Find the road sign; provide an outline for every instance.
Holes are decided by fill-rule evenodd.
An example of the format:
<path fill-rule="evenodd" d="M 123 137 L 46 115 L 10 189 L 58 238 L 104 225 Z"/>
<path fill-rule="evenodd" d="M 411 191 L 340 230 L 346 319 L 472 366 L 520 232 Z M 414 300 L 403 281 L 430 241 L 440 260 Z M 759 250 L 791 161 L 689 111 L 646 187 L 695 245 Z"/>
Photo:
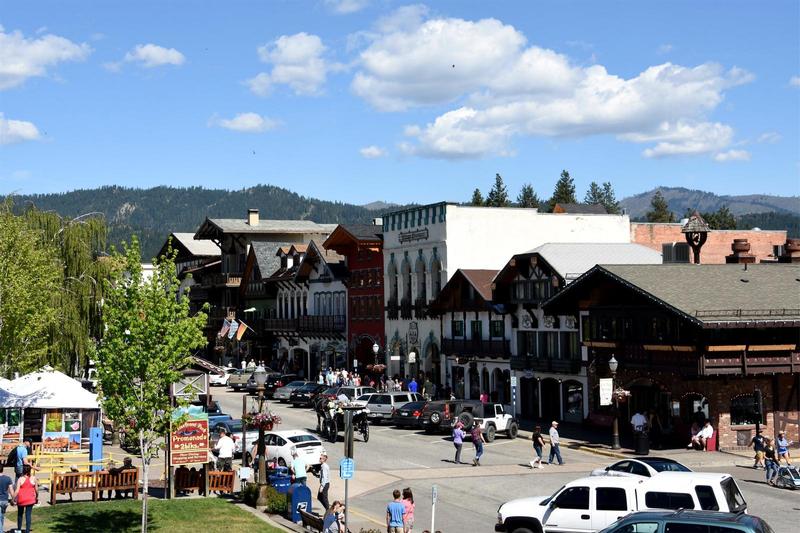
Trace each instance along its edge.
<path fill-rule="evenodd" d="M 517 376 L 515 375 L 513 376 L 511 376 L 511 385 L 512 387 L 516 387 L 517 385 Z"/>
<path fill-rule="evenodd" d="M 433 485 L 432 488 L 432 500 L 434 504 L 438 501 L 438 489 L 436 485 Z"/>
<path fill-rule="evenodd" d="M 346 457 L 340 460 L 339 469 L 340 478 L 344 480 L 348 480 L 353 478 L 355 469 L 355 464 L 353 459 Z"/>

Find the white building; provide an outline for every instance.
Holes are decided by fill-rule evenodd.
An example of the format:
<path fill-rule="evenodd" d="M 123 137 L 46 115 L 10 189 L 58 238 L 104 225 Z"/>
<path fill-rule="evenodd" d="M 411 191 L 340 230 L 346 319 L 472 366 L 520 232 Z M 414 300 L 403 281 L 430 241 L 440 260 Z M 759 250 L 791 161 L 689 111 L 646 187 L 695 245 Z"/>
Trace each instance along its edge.
<path fill-rule="evenodd" d="M 385 215 L 383 220 L 386 321 L 386 362 L 389 373 L 410 374 L 420 371 L 430 372 L 435 382 L 448 383 L 451 377 L 448 369 L 442 363 L 440 321 L 428 317 L 427 306 L 457 269 L 500 269 L 512 255 L 548 242 L 611 242 L 626 243 L 631 240 L 628 215 L 586 214 L 543 214 L 534 209 L 475 207 L 443 202 L 400 210 Z"/>

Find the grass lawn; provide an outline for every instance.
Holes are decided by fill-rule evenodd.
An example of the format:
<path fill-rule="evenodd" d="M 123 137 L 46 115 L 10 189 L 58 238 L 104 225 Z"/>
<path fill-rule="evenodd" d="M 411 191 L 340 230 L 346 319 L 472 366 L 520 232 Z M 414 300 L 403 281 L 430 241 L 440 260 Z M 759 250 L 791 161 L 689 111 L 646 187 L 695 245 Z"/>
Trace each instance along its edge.
<path fill-rule="evenodd" d="M 151 498 L 148 502 L 149 531 L 174 532 L 212 532 L 223 531 L 227 533 L 252 532 L 277 533 L 281 532 L 229 502 L 218 498 L 197 499 L 159 500 Z M 140 531 L 141 515 L 141 500 L 113 500 L 101 502 L 60 503 L 53 507 L 34 508 L 32 530 L 38 533 L 52 532 L 123 533 Z M 16 520 L 16 512 L 6 514 L 6 524 Z"/>

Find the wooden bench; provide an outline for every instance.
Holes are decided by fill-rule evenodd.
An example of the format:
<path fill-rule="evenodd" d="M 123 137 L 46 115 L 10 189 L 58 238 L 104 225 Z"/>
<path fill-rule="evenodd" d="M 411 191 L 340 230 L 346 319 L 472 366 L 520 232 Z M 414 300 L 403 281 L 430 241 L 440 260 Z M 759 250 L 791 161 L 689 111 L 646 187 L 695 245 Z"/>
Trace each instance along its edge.
<path fill-rule="evenodd" d="M 204 476 L 202 470 L 198 471 L 194 468 L 190 470 L 182 469 L 176 469 L 174 484 L 176 492 L 181 491 L 181 492 L 198 491 L 198 493 L 202 491 L 204 487 Z"/>
<path fill-rule="evenodd" d="M 70 494 L 80 492 L 92 492 L 92 501 L 96 501 L 98 493 L 97 488 L 97 472 L 75 472 L 63 473 L 53 472 L 51 481 L 50 494 L 50 504 L 55 506 L 57 494 Z"/>
<path fill-rule="evenodd" d="M 299 512 L 301 516 L 303 528 L 307 530 L 321 532 L 323 531 L 323 526 L 324 522 L 323 517 L 305 511 L 301 509 Z"/>
<path fill-rule="evenodd" d="M 214 492 L 233 493 L 234 487 L 234 471 L 210 471 L 208 474 L 208 493 Z"/>
<path fill-rule="evenodd" d="M 115 472 L 105 471 L 96 472 L 97 476 L 97 481 L 96 485 L 99 498 L 102 498 L 102 494 L 105 489 L 109 492 L 109 499 L 111 496 L 111 491 L 115 489 L 118 493 L 122 491 L 133 491 L 133 498 L 138 500 L 139 490 L 139 468 L 132 468 Z"/>

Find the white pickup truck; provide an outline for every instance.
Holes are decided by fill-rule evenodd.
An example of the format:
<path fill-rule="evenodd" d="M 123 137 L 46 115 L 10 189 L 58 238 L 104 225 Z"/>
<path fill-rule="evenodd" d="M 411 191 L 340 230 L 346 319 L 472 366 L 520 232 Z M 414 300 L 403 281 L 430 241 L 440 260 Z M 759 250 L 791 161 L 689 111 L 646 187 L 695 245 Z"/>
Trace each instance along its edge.
<path fill-rule="evenodd" d="M 746 511 L 747 505 L 734 479 L 729 474 L 683 472 L 662 472 L 650 478 L 606 476 L 593 476 L 572 481 L 548 497 L 543 496 L 518 499 L 507 502 L 499 507 L 495 531 L 511 533 L 557 533 L 575 532 L 586 533 L 599 531 L 631 512 L 657 509 L 661 510 L 692 509 L 712 511 L 735 512 Z"/>

